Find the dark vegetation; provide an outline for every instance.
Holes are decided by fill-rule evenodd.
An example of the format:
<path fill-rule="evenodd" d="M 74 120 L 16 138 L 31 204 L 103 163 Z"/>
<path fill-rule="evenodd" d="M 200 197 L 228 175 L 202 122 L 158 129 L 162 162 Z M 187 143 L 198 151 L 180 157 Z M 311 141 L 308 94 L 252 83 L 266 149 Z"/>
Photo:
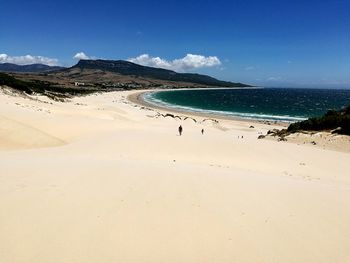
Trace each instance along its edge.
<path fill-rule="evenodd" d="M 7 86 L 16 90 L 24 92 L 30 95 L 37 93 L 38 94 L 46 94 L 44 95 L 54 94 L 62 97 L 67 96 L 82 95 L 91 93 L 97 90 L 86 89 L 79 87 L 80 88 L 66 87 L 61 87 L 49 82 L 40 81 L 38 80 L 28 81 L 24 81 L 16 78 L 10 75 L 4 73 L 0 73 L 0 86 Z"/>
<path fill-rule="evenodd" d="M 292 133 L 300 131 L 314 131 L 329 130 L 329 131 L 333 130 L 333 133 L 345 134 L 350 135 L 350 106 L 347 107 L 338 111 L 333 110 L 329 110 L 324 116 L 320 117 L 310 118 L 307 120 L 290 124 L 286 132 Z"/>

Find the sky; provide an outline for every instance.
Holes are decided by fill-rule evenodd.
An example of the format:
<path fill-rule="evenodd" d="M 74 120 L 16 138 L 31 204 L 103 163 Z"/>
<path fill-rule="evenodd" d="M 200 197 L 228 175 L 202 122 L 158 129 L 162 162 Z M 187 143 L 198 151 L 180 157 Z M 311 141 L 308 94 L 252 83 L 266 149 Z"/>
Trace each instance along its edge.
<path fill-rule="evenodd" d="M 231 0 L 199 1 L 187 0 L 167 1 L 109 1 L 105 0 L 91 1 L 62 0 L 58 1 L 17 0 L 0 0 L 0 63 L 9 62 L 20 64 L 41 63 L 52 65 L 70 66 L 77 63 L 79 59 L 123 59 L 150 66 L 162 67 L 181 72 L 195 72 L 210 75 L 220 79 L 262 86 L 291 87 L 331 87 L 337 88 L 350 87 L 350 0 L 303 0 L 285 1 Z"/>

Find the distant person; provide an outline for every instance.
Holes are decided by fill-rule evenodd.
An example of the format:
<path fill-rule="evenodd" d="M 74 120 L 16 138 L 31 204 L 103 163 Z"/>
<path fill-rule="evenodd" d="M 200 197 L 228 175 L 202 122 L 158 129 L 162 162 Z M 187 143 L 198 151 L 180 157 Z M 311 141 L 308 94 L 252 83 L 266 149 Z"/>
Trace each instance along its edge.
<path fill-rule="evenodd" d="M 204 129 L 202 129 L 201 132 L 202 136 L 204 133 Z"/>
<path fill-rule="evenodd" d="M 181 125 L 180 125 L 178 129 L 180 137 L 182 134 L 183 129 Z"/>

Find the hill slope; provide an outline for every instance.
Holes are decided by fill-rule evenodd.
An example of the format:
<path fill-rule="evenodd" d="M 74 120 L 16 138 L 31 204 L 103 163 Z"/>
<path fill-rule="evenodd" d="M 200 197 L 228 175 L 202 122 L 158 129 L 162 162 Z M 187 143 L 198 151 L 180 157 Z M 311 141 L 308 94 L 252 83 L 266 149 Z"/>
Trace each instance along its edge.
<path fill-rule="evenodd" d="M 136 64 L 131 62 L 120 60 L 80 60 L 76 65 L 71 68 L 100 70 L 118 73 L 118 74 L 125 75 L 148 78 L 162 80 L 180 82 L 194 83 L 208 86 L 229 87 L 248 87 L 249 85 L 244 84 L 218 80 L 212 77 L 205 75 L 190 73 L 178 73 L 174 71 L 169 70 L 160 68 L 149 67 Z"/>

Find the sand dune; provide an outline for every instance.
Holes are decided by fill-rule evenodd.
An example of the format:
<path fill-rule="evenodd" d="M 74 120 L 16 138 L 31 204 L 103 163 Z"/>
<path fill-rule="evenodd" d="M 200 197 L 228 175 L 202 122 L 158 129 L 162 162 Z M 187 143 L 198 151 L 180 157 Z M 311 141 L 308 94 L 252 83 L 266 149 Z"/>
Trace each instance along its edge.
<path fill-rule="evenodd" d="M 35 148 L 55 146 L 63 145 L 64 141 L 59 139 L 44 132 L 40 130 L 23 123 L 0 116 L 0 149 L 16 149 Z"/>
<path fill-rule="evenodd" d="M 264 133 L 275 126 L 256 123 L 250 129 L 251 123 L 242 121 L 219 120 L 219 124 L 203 122 L 204 116 L 193 116 L 198 121 L 174 119 L 170 117 L 154 117 L 159 110 L 146 109 L 129 102 L 126 97 L 132 92 L 116 92 L 75 98 L 69 103 L 43 102 L 0 94 L 0 208 L 0 257 L 2 262 L 237 262 L 350 262 L 350 175 L 349 150 L 346 145 L 339 151 L 305 144 L 256 139 L 260 133 Z M 183 136 L 177 136 L 177 128 L 181 123 L 184 128 Z M 199 134 L 202 128 L 206 129 L 204 135 Z"/>

